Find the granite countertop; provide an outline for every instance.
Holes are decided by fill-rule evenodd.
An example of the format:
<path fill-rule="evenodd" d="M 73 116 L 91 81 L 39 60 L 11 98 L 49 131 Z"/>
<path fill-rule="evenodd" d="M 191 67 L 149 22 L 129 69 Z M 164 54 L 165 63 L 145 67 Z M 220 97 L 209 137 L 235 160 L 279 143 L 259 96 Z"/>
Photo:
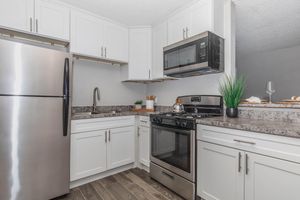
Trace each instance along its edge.
<path fill-rule="evenodd" d="M 91 114 L 77 113 L 73 113 L 72 116 L 71 120 L 91 119 L 96 118 L 116 117 L 123 116 L 130 116 L 134 115 L 143 116 L 150 116 L 150 114 L 154 114 L 159 112 L 138 112 L 126 111 L 124 112 L 117 112 L 115 113 L 111 112 L 96 114 Z"/>
<path fill-rule="evenodd" d="M 197 122 L 199 124 L 227 128 L 256 132 L 260 133 L 269 134 L 283 136 L 298 138 L 300 138 L 300 125 L 299 123 L 289 122 L 279 121 L 257 120 L 246 118 L 238 118 L 218 117 L 211 117 L 213 118 L 208 118 L 198 119 Z"/>

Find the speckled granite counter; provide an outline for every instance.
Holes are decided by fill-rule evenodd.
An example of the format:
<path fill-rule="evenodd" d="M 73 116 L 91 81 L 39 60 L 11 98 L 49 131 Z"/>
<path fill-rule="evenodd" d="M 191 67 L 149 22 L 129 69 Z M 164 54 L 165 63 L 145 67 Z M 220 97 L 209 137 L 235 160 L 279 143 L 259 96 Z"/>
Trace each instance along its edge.
<path fill-rule="evenodd" d="M 298 138 L 300 139 L 300 124 L 298 123 L 279 121 L 257 120 L 255 120 L 247 118 L 236 118 L 218 117 L 214 117 L 212 118 L 208 118 L 198 119 L 196 123 L 205 125 L 214 126 L 235 129 L 249 131 L 275 135 L 291 137 Z"/>
<path fill-rule="evenodd" d="M 77 113 L 73 113 L 72 116 L 71 120 L 89 119 L 98 118 L 112 117 L 127 116 L 137 115 L 142 116 L 150 116 L 150 114 L 154 114 L 158 112 L 133 112 L 129 111 L 127 112 L 123 112 L 115 113 L 109 112 L 109 113 L 91 114 L 92 115 Z"/>

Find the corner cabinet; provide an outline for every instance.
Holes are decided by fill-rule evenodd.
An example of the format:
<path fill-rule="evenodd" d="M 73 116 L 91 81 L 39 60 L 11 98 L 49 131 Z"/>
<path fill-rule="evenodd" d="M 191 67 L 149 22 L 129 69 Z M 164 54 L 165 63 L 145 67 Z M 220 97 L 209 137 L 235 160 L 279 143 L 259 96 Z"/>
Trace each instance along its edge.
<path fill-rule="evenodd" d="M 69 40 L 70 16 L 70 9 L 66 5 L 56 1 L 46 0 L 13 0 L 7 1 L 1 0 L 0 15 L 0 25 L 6 28 L 16 30 L 28 32 L 33 34 L 37 34 L 63 40 Z"/>
<path fill-rule="evenodd" d="M 128 62 L 128 28 L 121 25 L 115 24 L 109 21 L 103 19 L 93 14 L 80 10 L 73 9 L 71 12 L 71 52 L 75 54 L 97 58 L 105 60 L 110 60 L 117 61 Z"/>
<path fill-rule="evenodd" d="M 197 195 L 206 200 L 281 200 L 283 199 L 296 200 L 300 199 L 300 191 L 298 187 L 300 184 L 300 140 L 296 139 L 250 132 L 214 127 L 204 126 L 200 125 L 198 128 L 197 138 L 198 142 L 198 156 Z"/>
<path fill-rule="evenodd" d="M 151 79 L 152 51 L 151 53 L 152 45 L 152 32 L 151 27 L 137 27 L 135 28 L 130 28 L 129 31 L 129 57 L 128 76 L 129 80 L 147 80 Z"/>
<path fill-rule="evenodd" d="M 71 124 L 71 168 L 70 172 L 71 176 L 71 181 L 74 181 L 94 175 L 113 169 L 130 164 L 135 162 L 135 116 L 128 116 L 126 117 L 122 117 L 102 118 L 94 119 L 74 120 Z"/>

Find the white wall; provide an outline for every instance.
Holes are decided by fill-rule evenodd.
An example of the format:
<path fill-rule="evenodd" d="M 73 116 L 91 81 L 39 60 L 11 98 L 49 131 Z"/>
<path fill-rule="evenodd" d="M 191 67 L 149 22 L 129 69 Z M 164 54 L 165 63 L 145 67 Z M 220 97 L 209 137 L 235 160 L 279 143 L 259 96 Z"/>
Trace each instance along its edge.
<path fill-rule="evenodd" d="M 104 64 L 100 64 L 95 62 L 89 61 L 76 60 L 74 64 L 73 83 L 73 93 L 72 106 L 85 106 L 92 105 L 92 96 L 94 87 L 99 87 L 101 94 L 101 100 L 99 105 L 105 106 L 110 105 L 132 105 L 136 100 L 140 99 L 144 99 L 146 94 L 146 87 L 144 84 L 122 83 L 122 81 L 127 74 L 126 67 L 120 67 L 126 70 L 121 69 L 121 71 L 119 66 L 115 66 Z"/>
<path fill-rule="evenodd" d="M 149 95 L 153 95 L 157 96 L 157 105 L 169 106 L 175 104 L 176 97 L 184 95 L 199 95 L 203 94 L 210 95 L 219 95 L 218 89 L 218 85 L 219 81 L 223 74 L 211 74 L 209 75 L 205 75 L 201 76 L 184 78 L 179 80 L 163 82 L 161 83 L 155 83 L 148 85 L 147 94 Z"/>

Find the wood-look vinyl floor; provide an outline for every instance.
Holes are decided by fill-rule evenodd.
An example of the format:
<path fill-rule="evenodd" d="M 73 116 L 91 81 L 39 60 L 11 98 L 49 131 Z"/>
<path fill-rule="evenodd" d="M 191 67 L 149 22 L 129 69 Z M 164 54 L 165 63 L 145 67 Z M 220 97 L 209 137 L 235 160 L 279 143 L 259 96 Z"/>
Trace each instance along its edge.
<path fill-rule="evenodd" d="M 154 180 L 150 178 L 149 174 L 143 170 L 136 168 L 101 179 L 78 187 L 71 190 L 70 194 L 62 197 L 57 198 L 54 200 L 183 200 L 183 199 L 159 183 Z"/>

